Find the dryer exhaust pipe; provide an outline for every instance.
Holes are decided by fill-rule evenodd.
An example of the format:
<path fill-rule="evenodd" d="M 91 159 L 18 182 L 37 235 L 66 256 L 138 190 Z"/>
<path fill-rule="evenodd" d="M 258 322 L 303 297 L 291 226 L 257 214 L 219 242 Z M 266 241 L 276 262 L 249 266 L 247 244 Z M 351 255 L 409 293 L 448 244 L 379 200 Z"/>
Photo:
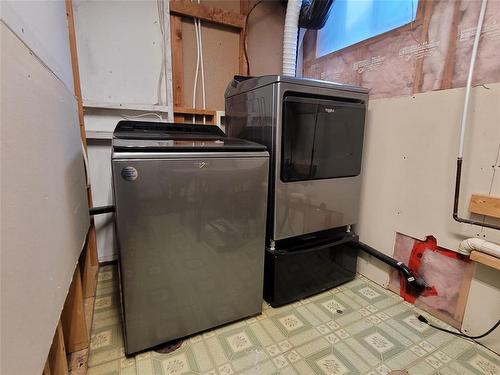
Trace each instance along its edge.
<path fill-rule="evenodd" d="M 283 75 L 290 76 L 296 76 L 297 43 L 298 35 L 299 26 L 298 28 L 300 12 L 302 5 L 302 0 L 288 0 L 284 29 L 283 46 L 283 61 L 282 65 Z"/>
<path fill-rule="evenodd" d="M 406 288 L 408 293 L 418 297 L 426 289 L 426 285 L 424 280 L 416 275 L 405 263 L 396 260 L 366 244 L 360 241 L 356 242 L 357 247 L 365 252 L 390 266 L 398 271 L 405 280 Z"/>

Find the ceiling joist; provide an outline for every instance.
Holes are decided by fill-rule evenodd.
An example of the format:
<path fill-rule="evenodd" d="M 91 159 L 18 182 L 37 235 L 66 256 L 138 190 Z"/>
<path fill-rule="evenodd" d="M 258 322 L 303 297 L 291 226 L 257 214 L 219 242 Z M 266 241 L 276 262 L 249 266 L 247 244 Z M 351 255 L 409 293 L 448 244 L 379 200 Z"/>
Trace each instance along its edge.
<path fill-rule="evenodd" d="M 223 9 L 190 2 L 183 0 L 178 0 L 174 1 L 170 1 L 170 13 L 176 15 L 196 18 L 213 23 L 235 28 L 239 29 L 243 29 L 245 25 L 245 16 L 236 12 L 223 10 Z"/>

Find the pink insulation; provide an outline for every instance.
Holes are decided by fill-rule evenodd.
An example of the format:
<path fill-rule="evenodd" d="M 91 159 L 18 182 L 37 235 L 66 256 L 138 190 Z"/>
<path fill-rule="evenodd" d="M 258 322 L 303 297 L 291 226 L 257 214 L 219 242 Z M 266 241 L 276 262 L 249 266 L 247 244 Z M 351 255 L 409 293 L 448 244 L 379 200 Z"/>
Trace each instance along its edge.
<path fill-rule="evenodd" d="M 437 292 L 437 296 L 419 297 L 420 302 L 439 310 L 447 311 L 451 316 L 455 315 L 457 305 L 457 301 L 464 277 L 466 262 L 447 257 L 435 252 L 428 251 L 423 254 L 421 266 L 419 270 L 419 275 L 430 285 L 434 286 Z"/>
<path fill-rule="evenodd" d="M 449 316 L 450 320 L 454 320 L 459 315 L 457 309 L 462 308 L 457 303 L 465 277 L 465 271 L 469 264 L 466 260 L 457 259 L 442 254 L 429 248 L 425 251 L 420 259 L 420 266 L 417 271 L 418 275 L 424 279 L 427 285 L 435 288 L 437 295 L 421 296 L 416 299 L 415 304 L 424 309 L 427 307 L 434 311 L 440 311 Z M 410 256 L 415 245 L 423 242 L 397 232 L 394 250 L 394 258 L 408 265 L 410 262 Z M 401 290 L 399 276 L 397 271 L 392 271 L 390 276 L 389 289 L 399 294 Z"/>
<path fill-rule="evenodd" d="M 419 16 L 419 21 L 368 40 L 316 59 L 316 42 L 315 31 L 308 31 L 304 40 L 304 62 L 303 76 L 362 86 L 370 89 L 370 98 L 384 98 L 442 89 L 445 70 L 451 70 L 451 88 L 464 87 L 469 64 L 475 29 L 481 5 L 480 1 L 461 0 L 457 13 L 455 8 L 456 2 L 447 0 L 425 1 L 424 6 L 430 7 L 427 34 L 423 34 L 423 26 L 426 21 L 423 6 Z M 482 84 L 500 81 L 500 5 L 500 1 L 489 1 L 486 10 L 484 26 L 478 50 L 478 56 L 473 83 Z M 420 78 L 420 86 L 416 84 L 417 74 Z M 454 21 L 455 14 L 459 17 Z"/>

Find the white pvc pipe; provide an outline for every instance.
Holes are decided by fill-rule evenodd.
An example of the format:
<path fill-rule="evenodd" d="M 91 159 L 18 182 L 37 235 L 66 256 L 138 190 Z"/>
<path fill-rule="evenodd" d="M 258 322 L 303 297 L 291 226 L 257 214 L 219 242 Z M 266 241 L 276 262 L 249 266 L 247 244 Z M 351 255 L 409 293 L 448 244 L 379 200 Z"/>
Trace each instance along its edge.
<path fill-rule="evenodd" d="M 488 254 L 496 257 L 500 258 L 500 245 L 478 238 L 469 238 L 462 241 L 459 245 L 459 252 L 465 255 L 470 255 L 471 251 L 473 250 Z"/>
<path fill-rule="evenodd" d="M 297 42 L 298 28 L 298 21 L 302 4 L 302 0 L 288 0 L 284 29 L 283 46 L 283 75 L 291 76 L 295 76 L 296 72 Z"/>
<path fill-rule="evenodd" d="M 469 68 L 464 102 L 463 113 L 461 123 L 460 139 L 459 144 L 458 158 L 462 159 L 463 153 L 465 132 L 466 130 L 468 114 L 470 94 L 472 84 L 472 80 L 474 68 L 475 63 L 477 55 L 477 51 L 481 34 L 485 13 L 487 2 L 487 0 L 482 0 L 481 8 L 476 30 L 473 46 L 471 58 Z"/>

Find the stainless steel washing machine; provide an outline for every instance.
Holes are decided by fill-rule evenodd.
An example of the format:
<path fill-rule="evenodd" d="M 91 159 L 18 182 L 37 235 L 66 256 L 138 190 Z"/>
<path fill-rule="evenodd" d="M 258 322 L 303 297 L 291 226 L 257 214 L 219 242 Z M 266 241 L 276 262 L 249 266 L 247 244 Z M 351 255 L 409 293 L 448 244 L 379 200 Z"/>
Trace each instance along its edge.
<path fill-rule="evenodd" d="M 252 142 L 228 138 L 215 126 L 154 123 L 121 121 L 114 132 L 112 163 L 118 237 L 120 252 L 120 273 L 125 335 L 126 353 L 131 354 L 159 344 L 239 319 L 260 313 L 262 306 L 266 210 L 269 157 L 265 147 Z"/>

